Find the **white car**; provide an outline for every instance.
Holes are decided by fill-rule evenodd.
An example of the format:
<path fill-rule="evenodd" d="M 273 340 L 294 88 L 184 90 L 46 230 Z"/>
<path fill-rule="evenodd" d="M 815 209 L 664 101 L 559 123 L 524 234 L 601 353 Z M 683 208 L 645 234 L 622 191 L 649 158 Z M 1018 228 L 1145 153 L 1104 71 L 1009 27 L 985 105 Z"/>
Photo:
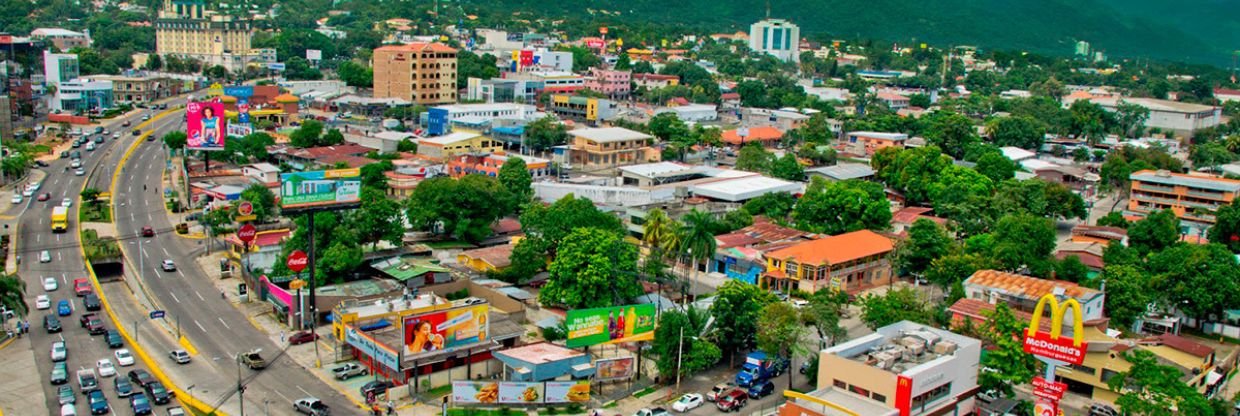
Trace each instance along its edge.
<path fill-rule="evenodd" d="M 75 169 L 81 167 L 82 165 L 81 160 L 79 159 L 75 159 L 71 161 L 71 163 L 70 167 Z"/>
<path fill-rule="evenodd" d="M 172 259 L 163 259 L 161 266 L 163 271 L 167 272 L 171 272 L 176 271 L 176 266 Z"/>
<path fill-rule="evenodd" d="M 702 395 L 695 393 L 690 393 L 684 395 L 673 404 L 672 409 L 678 412 L 687 412 L 700 406 L 704 403 L 704 399 Z"/>
<path fill-rule="evenodd" d="M 133 356 L 128 349 L 120 349 L 114 352 L 114 356 L 116 359 L 118 366 L 125 367 L 134 365 L 135 361 Z"/>
<path fill-rule="evenodd" d="M 23 200 L 23 198 L 21 194 L 19 194 L 15 193 L 12 198 L 11 202 L 13 203 L 11 204 L 20 204 Z"/>
<path fill-rule="evenodd" d="M 46 250 L 42 250 L 39 255 L 39 261 L 42 263 L 49 263 L 53 260 L 50 254 L 50 251 Z"/>
<path fill-rule="evenodd" d="M 51 306 L 50 299 L 47 295 L 38 295 L 36 299 L 36 309 L 41 310 L 50 309 Z"/>
<path fill-rule="evenodd" d="M 61 341 L 57 341 L 52 344 L 51 349 L 50 355 L 53 362 L 59 362 L 67 360 L 67 348 L 65 342 Z"/>
<path fill-rule="evenodd" d="M 62 201 L 61 206 L 67 208 L 72 206 L 72 200 L 69 198 L 64 198 Z"/>
<path fill-rule="evenodd" d="M 57 280 L 53 277 L 46 277 L 43 281 L 43 287 L 47 292 L 58 290 L 58 284 Z"/>
<path fill-rule="evenodd" d="M 115 367 L 109 358 L 105 358 L 97 361 L 96 365 L 99 373 L 100 377 L 109 377 L 116 375 Z"/>
<path fill-rule="evenodd" d="M 84 176 L 86 172 L 84 168 L 80 168 L 79 166 L 74 172 L 75 175 L 78 176 Z"/>

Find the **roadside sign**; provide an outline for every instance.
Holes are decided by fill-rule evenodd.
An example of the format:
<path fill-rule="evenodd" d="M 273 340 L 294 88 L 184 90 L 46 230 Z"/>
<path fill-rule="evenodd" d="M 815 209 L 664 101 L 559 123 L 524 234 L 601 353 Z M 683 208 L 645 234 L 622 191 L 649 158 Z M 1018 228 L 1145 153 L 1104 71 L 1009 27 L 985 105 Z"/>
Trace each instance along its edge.
<path fill-rule="evenodd" d="M 241 216 L 248 216 L 253 214 L 253 206 L 251 202 L 247 201 L 241 201 L 238 207 L 238 214 Z"/>
<path fill-rule="evenodd" d="M 1049 381 L 1039 376 L 1033 378 L 1032 384 L 1034 387 L 1033 394 L 1039 398 L 1055 402 L 1061 400 L 1066 391 L 1067 387 L 1065 383 L 1054 381 Z"/>
<path fill-rule="evenodd" d="M 1034 416 L 1058 416 L 1058 412 L 1057 405 L 1053 402 L 1043 399 L 1038 399 L 1035 405 L 1034 412 Z"/>
<path fill-rule="evenodd" d="M 299 250 L 295 250 L 287 257 L 286 266 L 295 273 L 299 273 L 303 271 L 308 264 L 308 257 L 305 252 Z"/>
<path fill-rule="evenodd" d="M 154 310 L 149 312 L 149 318 L 152 319 L 157 319 L 164 318 L 166 314 L 167 313 L 163 310 Z"/>
<path fill-rule="evenodd" d="M 250 243 L 256 238 L 256 234 L 257 232 L 256 227 L 251 224 L 246 224 L 239 228 L 236 234 L 239 239 L 248 245 Z"/>

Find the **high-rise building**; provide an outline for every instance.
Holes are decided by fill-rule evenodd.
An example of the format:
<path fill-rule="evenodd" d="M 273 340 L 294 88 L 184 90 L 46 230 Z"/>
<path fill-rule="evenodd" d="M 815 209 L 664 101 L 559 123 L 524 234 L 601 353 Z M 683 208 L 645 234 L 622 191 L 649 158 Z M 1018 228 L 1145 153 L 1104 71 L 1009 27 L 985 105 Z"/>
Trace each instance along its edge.
<path fill-rule="evenodd" d="M 799 47 L 800 31 L 798 26 L 788 21 L 781 19 L 766 19 L 750 25 L 749 45 L 750 49 L 768 54 L 784 61 L 799 62 Z"/>
<path fill-rule="evenodd" d="M 80 76 L 78 56 L 75 54 L 61 54 L 53 53 L 45 50 L 43 54 L 44 64 L 45 85 L 50 86 L 57 86 L 64 82 L 72 80 Z"/>
<path fill-rule="evenodd" d="M 378 98 L 398 98 L 424 105 L 449 104 L 457 102 L 457 50 L 441 43 L 410 43 L 408 44 L 383 46 L 374 50 L 372 59 L 373 73 L 373 97 Z"/>
<path fill-rule="evenodd" d="M 251 44 L 253 29 L 251 21 L 217 13 L 207 9 L 204 0 L 165 0 L 155 23 L 156 35 L 156 53 L 160 55 L 175 55 L 185 58 L 193 58 L 202 62 L 206 67 L 220 65 L 231 71 L 242 69 L 251 63 L 262 64 L 275 61 L 274 53 L 267 50 L 252 49 Z"/>
<path fill-rule="evenodd" d="M 1081 57 L 1089 57 L 1091 54 L 1091 46 L 1089 42 L 1081 40 L 1077 42 L 1075 48 L 1075 55 Z"/>

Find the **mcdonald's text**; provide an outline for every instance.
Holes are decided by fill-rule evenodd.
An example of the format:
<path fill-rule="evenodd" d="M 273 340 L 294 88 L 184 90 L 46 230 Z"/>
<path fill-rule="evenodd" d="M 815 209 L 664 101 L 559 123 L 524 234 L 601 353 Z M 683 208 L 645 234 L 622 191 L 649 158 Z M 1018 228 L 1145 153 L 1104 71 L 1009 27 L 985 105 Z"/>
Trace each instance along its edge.
<path fill-rule="evenodd" d="M 1025 333 L 1025 338 L 1023 344 L 1023 350 L 1028 353 L 1039 356 L 1078 365 L 1083 363 L 1086 351 L 1086 343 L 1082 342 L 1077 347 L 1073 338 L 1065 337 L 1053 337 L 1049 334 L 1038 331 L 1031 331 L 1027 329 Z"/>

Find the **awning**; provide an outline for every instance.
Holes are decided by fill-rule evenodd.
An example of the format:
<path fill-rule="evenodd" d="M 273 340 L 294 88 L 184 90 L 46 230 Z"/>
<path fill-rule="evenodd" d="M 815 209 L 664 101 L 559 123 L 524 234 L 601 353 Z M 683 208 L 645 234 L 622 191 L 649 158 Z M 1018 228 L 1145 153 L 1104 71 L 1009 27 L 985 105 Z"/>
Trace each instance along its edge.
<path fill-rule="evenodd" d="M 1223 375 L 1211 369 L 1211 372 L 1206 375 L 1206 385 L 1210 386 L 1214 385 L 1223 379 Z"/>

